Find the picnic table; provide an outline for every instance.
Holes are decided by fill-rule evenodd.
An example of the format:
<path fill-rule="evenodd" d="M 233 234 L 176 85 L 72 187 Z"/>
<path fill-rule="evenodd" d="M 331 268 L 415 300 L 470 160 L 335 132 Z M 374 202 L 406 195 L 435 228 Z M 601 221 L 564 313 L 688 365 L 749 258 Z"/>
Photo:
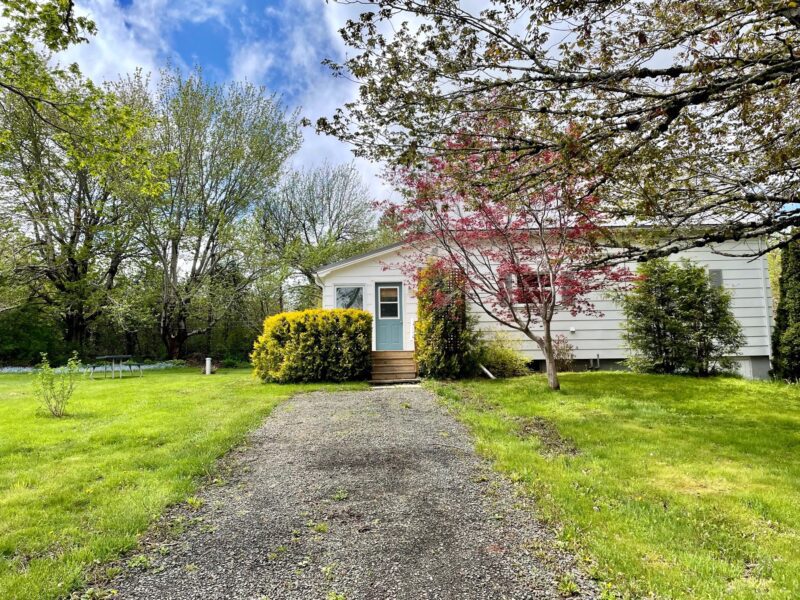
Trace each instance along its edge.
<path fill-rule="evenodd" d="M 112 380 L 115 376 L 115 366 L 118 366 L 119 376 L 121 379 L 123 376 L 123 362 L 132 358 L 132 355 L 108 355 L 96 356 L 97 360 L 104 361 L 110 361 L 111 365 Z M 140 377 L 143 376 L 142 368 L 140 363 L 128 363 L 127 365 L 131 374 L 134 367 L 136 367 L 139 371 Z M 93 364 L 89 367 L 91 370 L 90 378 L 93 378 L 94 371 L 102 365 Z M 104 377 L 106 372 L 104 367 Z"/>

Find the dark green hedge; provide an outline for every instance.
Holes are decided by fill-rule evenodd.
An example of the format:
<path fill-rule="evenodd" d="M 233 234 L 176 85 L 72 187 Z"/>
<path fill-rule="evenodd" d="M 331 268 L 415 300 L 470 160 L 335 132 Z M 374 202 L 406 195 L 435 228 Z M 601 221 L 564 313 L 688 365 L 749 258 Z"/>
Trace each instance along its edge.
<path fill-rule="evenodd" d="M 773 372 L 777 378 L 795 381 L 800 380 L 800 241 L 793 241 L 782 250 L 779 301 L 773 334 Z"/>

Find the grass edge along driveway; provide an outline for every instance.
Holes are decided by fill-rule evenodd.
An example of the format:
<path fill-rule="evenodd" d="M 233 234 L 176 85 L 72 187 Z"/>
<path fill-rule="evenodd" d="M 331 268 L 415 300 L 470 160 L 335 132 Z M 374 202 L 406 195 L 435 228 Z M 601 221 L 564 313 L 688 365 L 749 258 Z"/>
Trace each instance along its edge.
<path fill-rule="evenodd" d="M 0 598 L 35 599 L 57 598 L 84 584 L 88 567 L 97 569 L 136 545 L 139 535 L 171 505 L 189 498 L 203 477 L 213 474 L 217 460 L 240 442 L 281 402 L 295 394 L 320 389 L 361 389 L 363 385 L 288 385 L 262 384 L 252 378 L 249 370 L 222 370 L 210 377 L 201 376 L 196 369 L 147 372 L 143 378 L 134 377 L 117 380 L 82 380 L 63 420 L 45 416 L 33 395 L 32 375 L 0 375 Z"/>
<path fill-rule="evenodd" d="M 727 378 L 700 379 L 620 373 L 564 373 L 561 393 L 550 392 L 541 376 L 491 382 L 427 383 L 474 433 L 478 451 L 492 459 L 498 469 L 526 486 L 536 497 L 539 516 L 555 527 L 561 541 L 584 556 L 593 577 L 605 583 L 608 596 L 679 598 L 800 598 L 800 437 L 800 387 Z"/>

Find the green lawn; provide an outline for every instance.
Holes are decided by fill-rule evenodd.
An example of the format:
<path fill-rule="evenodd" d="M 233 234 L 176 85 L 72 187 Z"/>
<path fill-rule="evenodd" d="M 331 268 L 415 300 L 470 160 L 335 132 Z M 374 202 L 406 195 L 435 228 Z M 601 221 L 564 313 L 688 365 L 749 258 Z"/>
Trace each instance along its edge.
<path fill-rule="evenodd" d="M 475 433 L 479 450 L 495 460 L 497 467 L 525 485 L 536 495 L 542 516 L 559 531 L 559 538 L 588 558 L 591 574 L 624 596 L 682 598 L 800 598 L 800 388 L 726 378 L 702 379 L 617 373 L 563 374 L 561 393 L 550 392 L 540 376 L 502 381 L 477 381 L 460 384 L 431 384 Z"/>
<path fill-rule="evenodd" d="M 197 370 L 146 371 L 144 378 L 82 380 L 64 419 L 55 419 L 42 412 L 32 394 L 32 375 L 0 375 L 0 598 L 34 599 L 54 598 L 81 584 L 87 568 L 95 561 L 106 562 L 136 544 L 137 537 L 169 505 L 183 500 L 195 489 L 201 477 L 213 471 L 216 459 L 243 440 L 246 433 L 261 422 L 277 403 L 298 392 L 325 387 L 317 385 L 296 386 L 262 385 L 252 378 L 249 370 L 223 370 L 210 377 L 202 377 Z"/>

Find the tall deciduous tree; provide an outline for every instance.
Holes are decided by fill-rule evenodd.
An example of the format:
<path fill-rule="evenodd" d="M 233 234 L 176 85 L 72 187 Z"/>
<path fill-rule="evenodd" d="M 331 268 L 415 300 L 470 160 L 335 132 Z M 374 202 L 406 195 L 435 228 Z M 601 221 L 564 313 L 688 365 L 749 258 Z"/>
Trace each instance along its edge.
<path fill-rule="evenodd" d="M 13 310 L 21 306 L 28 297 L 29 291 L 26 286 L 22 285 L 16 276 L 16 263 L 15 254 L 22 238 L 15 229 L 10 219 L 0 219 L 0 231 L 4 232 L 0 236 L 0 314 Z"/>
<path fill-rule="evenodd" d="M 491 149 L 537 156 L 553 151 L 584 165 L 583 175 L 594 181 L 587 193 L 599 193 L 607 209 L 624 222 L 659 226 L 659 236 L 617 239 L 609 229 L 610 259 L 648 258 L 719 241 L 764 236 L 800 223 L 800 103 L 800 8 L 797 3 L 726 0 L 597 1 L 591 0 L 489 0 L 483 3 L 465 3 L 455 0 L 338 0 L 363 7 L 361 15 L 341 29 L 345 41 L 355 52 L 342 64 L 332 64 L 335 73 L 360 80 L 360 95 L 330 118 L 320 120 L 318 127 L 353 143 L 363 155 L 409 165 L 430 152 L 454 161 L 476 150 L 449 147 L 441 142 L 462 129 L 465 118 L 516 118 L 525 127 L 485 132 Z M 517 176 L 528 183 L 553 183 L 558 174 L 547 161 L 536 161 Z"/>
<path fill-rule="evenodd" d="M 157 91 L 149 101 L 156 119 L 152 145 L 157 156 L 169 157 L 166 191 L 155 202 L 147 200 L 140 205 L 143 217 L 142 240 L 161 273 L 159 311 L 160 335 L 170 357 L 180 356 L 187 339 L 204 333 L 237 302 L 260 270 L 247 268 L 253 247 L 242 234 L 247 231 L 257 201 L 269 195 L 287 158 L 298 148 L 300 137 L 297 117 L 285 111 L 276 96 L 267 93 L 263 88 L 246 83 L 221 85 L 209 83 L 197 69 L 186 78 L 176 71 L 162 71 Z M 145 82 L 135 78 L 123 85 L 126 97 L 143 99 L 147 96 Z"/>
<path fill-rule="evenodd" d="M 284 264 L 305 280 L 300 300 L 300 305 L 313 305 L 317 303 L 318 290 L 315 278 L 316 268 L 365 250 L 373 244 L 376 238 L 375 213 L 367 191 L 354 165 L 323 166 L 306 171 L 295 171 L 288 174 L 280 186 L 260 203 L 258 212 L 260 229 L 265 246 Z"/>
<path fill-rule="evenodd" d="M 429 257 L 434 257 L 439 268 L 454 271 L 462 283 L 467 298 L 498 323 L 520 332 L 536 343 L 545 357 L 549 384 L 552 389 L 559 389 L 551 326 L 552 319 L 558 312 L 599 314 L 590 295 L 627 279 L 627 269 L 607 265 L 591 266 L 598 253 L 592 242 L 600 233 L 596 225 L 598 200 L 585 192 L 584 187 L 592 184 L 565 174 L 560 184 L 539 188 L 520 188 L 516 173 L 530 168 L 529 161 L 548 160 L 553 168 L 558 168 L 560 157 L 530 157 L 520 154 L 511 159 L 505 152 L 491 151 L 485 147 L 461 160 L 449 161 L 434 157 L 429 160 L 426 167 L 403 171 L 399 179 L 409 198 L 403 206 L 389 208 L 405 240 L 417 250 L 404 264 L 412 272 Z M 497 186 L 465 186 L 463 182 L 472 179 L 483 182 L 486 172 L 496 174 L 503 171 L 505 185 L 500 195 Z M 471 148 L 485 143 L 469 135 L 450 140 L 449 146 Z"/>
<path fill-rule="evenodd" d="M 104 310 L 122 263 L 131 254 L 138 220 L 131 204 L 134 198 L 158 192 L 158 180 L 148 168 L 147 150 L 141 139 L 143 116 L 121 105 L 115 96 L 97 89 L 77 74 L 60 80 L 52 90 L 69 108 L 69 113 L 45 103 L 34 106 L 19 94 L 7 92 L 0 95 L 0 122 L 5 133 L 0 143 L 0 218 L 12 225 L 2 234 L 15 236 L 4 243 L 14 245 L 12 270 L 16 284 L 26 286 L 32 296 L 54 309 L 64 324 L 66 342 L 82 349 L 88 327 Z M 45 69 L 45 57 L 39 56 L 40 69 Z"/>

